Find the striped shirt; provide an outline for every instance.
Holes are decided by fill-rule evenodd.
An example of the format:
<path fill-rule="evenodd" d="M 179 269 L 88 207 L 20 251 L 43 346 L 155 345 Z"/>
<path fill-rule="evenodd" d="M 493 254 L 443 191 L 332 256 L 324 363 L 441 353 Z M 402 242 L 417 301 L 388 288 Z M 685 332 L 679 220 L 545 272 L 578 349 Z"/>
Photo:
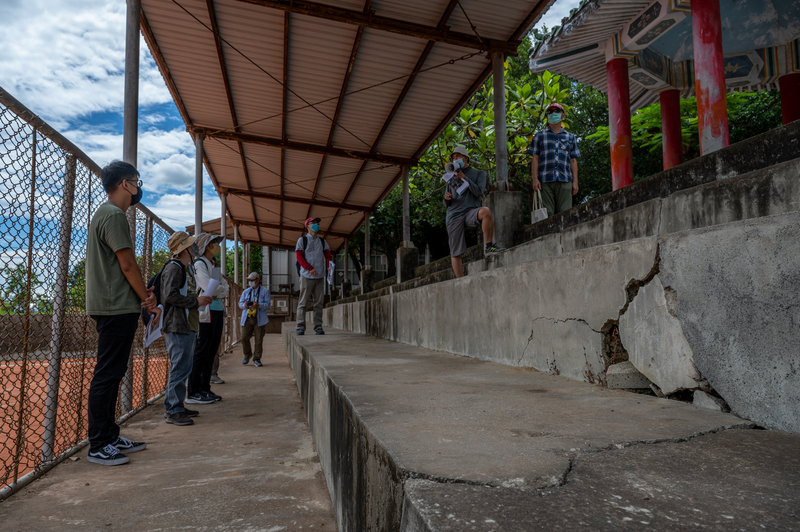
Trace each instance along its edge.
<path fill-rule="evenodd" d="M 572 176 L 570 165 L 571 159 L 576 159 L 581 156 L 575 136 L 563 128 L 557 134 L 549 126 L 535 135 L 527 151 L 531 155 L 539 155 L 538 174 L 539 182 L 572 182 Z"/>

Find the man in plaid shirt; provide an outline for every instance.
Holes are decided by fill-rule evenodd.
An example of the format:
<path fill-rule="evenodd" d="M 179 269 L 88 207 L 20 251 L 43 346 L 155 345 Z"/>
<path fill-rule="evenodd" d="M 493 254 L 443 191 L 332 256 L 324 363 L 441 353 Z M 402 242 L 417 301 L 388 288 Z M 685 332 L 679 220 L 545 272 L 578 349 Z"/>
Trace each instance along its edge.
<path fill-rule="evenodd" d="M 549 126 L 535 135 L 528 149 L 528 153 L 532 155 L 531 173 L 532 172 L 533 191 L 541 190 L 543 203 L 550 216 L 572 208 L 572 197 L 579 191 L 577 158 L 581 157 L 575 136 L 564 129 L 562 123 L 565 112 L 561 105 L 553 102 L 545 111 Z"/>

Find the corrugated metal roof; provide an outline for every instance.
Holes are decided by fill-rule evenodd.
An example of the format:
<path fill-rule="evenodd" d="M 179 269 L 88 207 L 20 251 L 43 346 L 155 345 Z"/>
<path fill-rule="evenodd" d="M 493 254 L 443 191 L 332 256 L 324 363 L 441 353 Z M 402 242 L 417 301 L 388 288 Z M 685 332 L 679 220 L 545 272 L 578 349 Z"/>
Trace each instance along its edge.
<path fill-rule="evenodd" d="M 490 73 L 490 60 L 480 48 L 514 45 L 526 35 L 553 0 L 425 0 L 294 0 L 142 0 L 142 31 L 189 130 L 205 130 L 205 164 L 218 191 L 231 189 L 227 203 L 229 217 L 239 226 L 242 240 L 280 247 L 293 247 L 308 216 L 319 216 L 330 245 L 335 248 L 362 225 L 366 210 L 374 210 L 400 177 L 400 165 L 417 158 Z M 371 20 L 359 18 L 369 11 Z"/>

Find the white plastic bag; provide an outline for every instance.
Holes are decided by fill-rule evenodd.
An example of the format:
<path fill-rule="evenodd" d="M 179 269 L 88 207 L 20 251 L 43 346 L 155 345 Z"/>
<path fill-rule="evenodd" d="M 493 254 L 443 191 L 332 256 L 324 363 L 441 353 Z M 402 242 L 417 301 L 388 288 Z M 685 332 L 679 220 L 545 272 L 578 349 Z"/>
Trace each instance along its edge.
<path fill-rule="evenodd" d="M 547 209 L 544 207 L 541 196 L 541 190 L 535 190 L 533 197 L 533 203 L 531 215 L 531 224 L 534 224 L 547 218 L 548 216 Z"/>

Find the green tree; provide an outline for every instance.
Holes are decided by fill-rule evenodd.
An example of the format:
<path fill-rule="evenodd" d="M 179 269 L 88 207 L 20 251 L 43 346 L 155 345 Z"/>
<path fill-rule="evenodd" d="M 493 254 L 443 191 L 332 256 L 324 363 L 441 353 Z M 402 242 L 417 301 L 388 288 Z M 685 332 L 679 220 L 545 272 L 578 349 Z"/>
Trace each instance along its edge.
<path fill-rule="evenodd" d="M 31 313 L 38 314 L 52 313 L 52 302 L 43 294 L 37 293 L 37 289 L 42 285 L 34 272 L 31 276 L 30 285 L 28 289 L 28 272 L 24 265 L 19 264 L 15 267 L 5 267 L 0 269 L 0 276 L 3 280 L 3 285 L 0 291 L 0 315 L 24 314 L 26 310 L 26 302 L 30 290 L 30 303 Z"/>

